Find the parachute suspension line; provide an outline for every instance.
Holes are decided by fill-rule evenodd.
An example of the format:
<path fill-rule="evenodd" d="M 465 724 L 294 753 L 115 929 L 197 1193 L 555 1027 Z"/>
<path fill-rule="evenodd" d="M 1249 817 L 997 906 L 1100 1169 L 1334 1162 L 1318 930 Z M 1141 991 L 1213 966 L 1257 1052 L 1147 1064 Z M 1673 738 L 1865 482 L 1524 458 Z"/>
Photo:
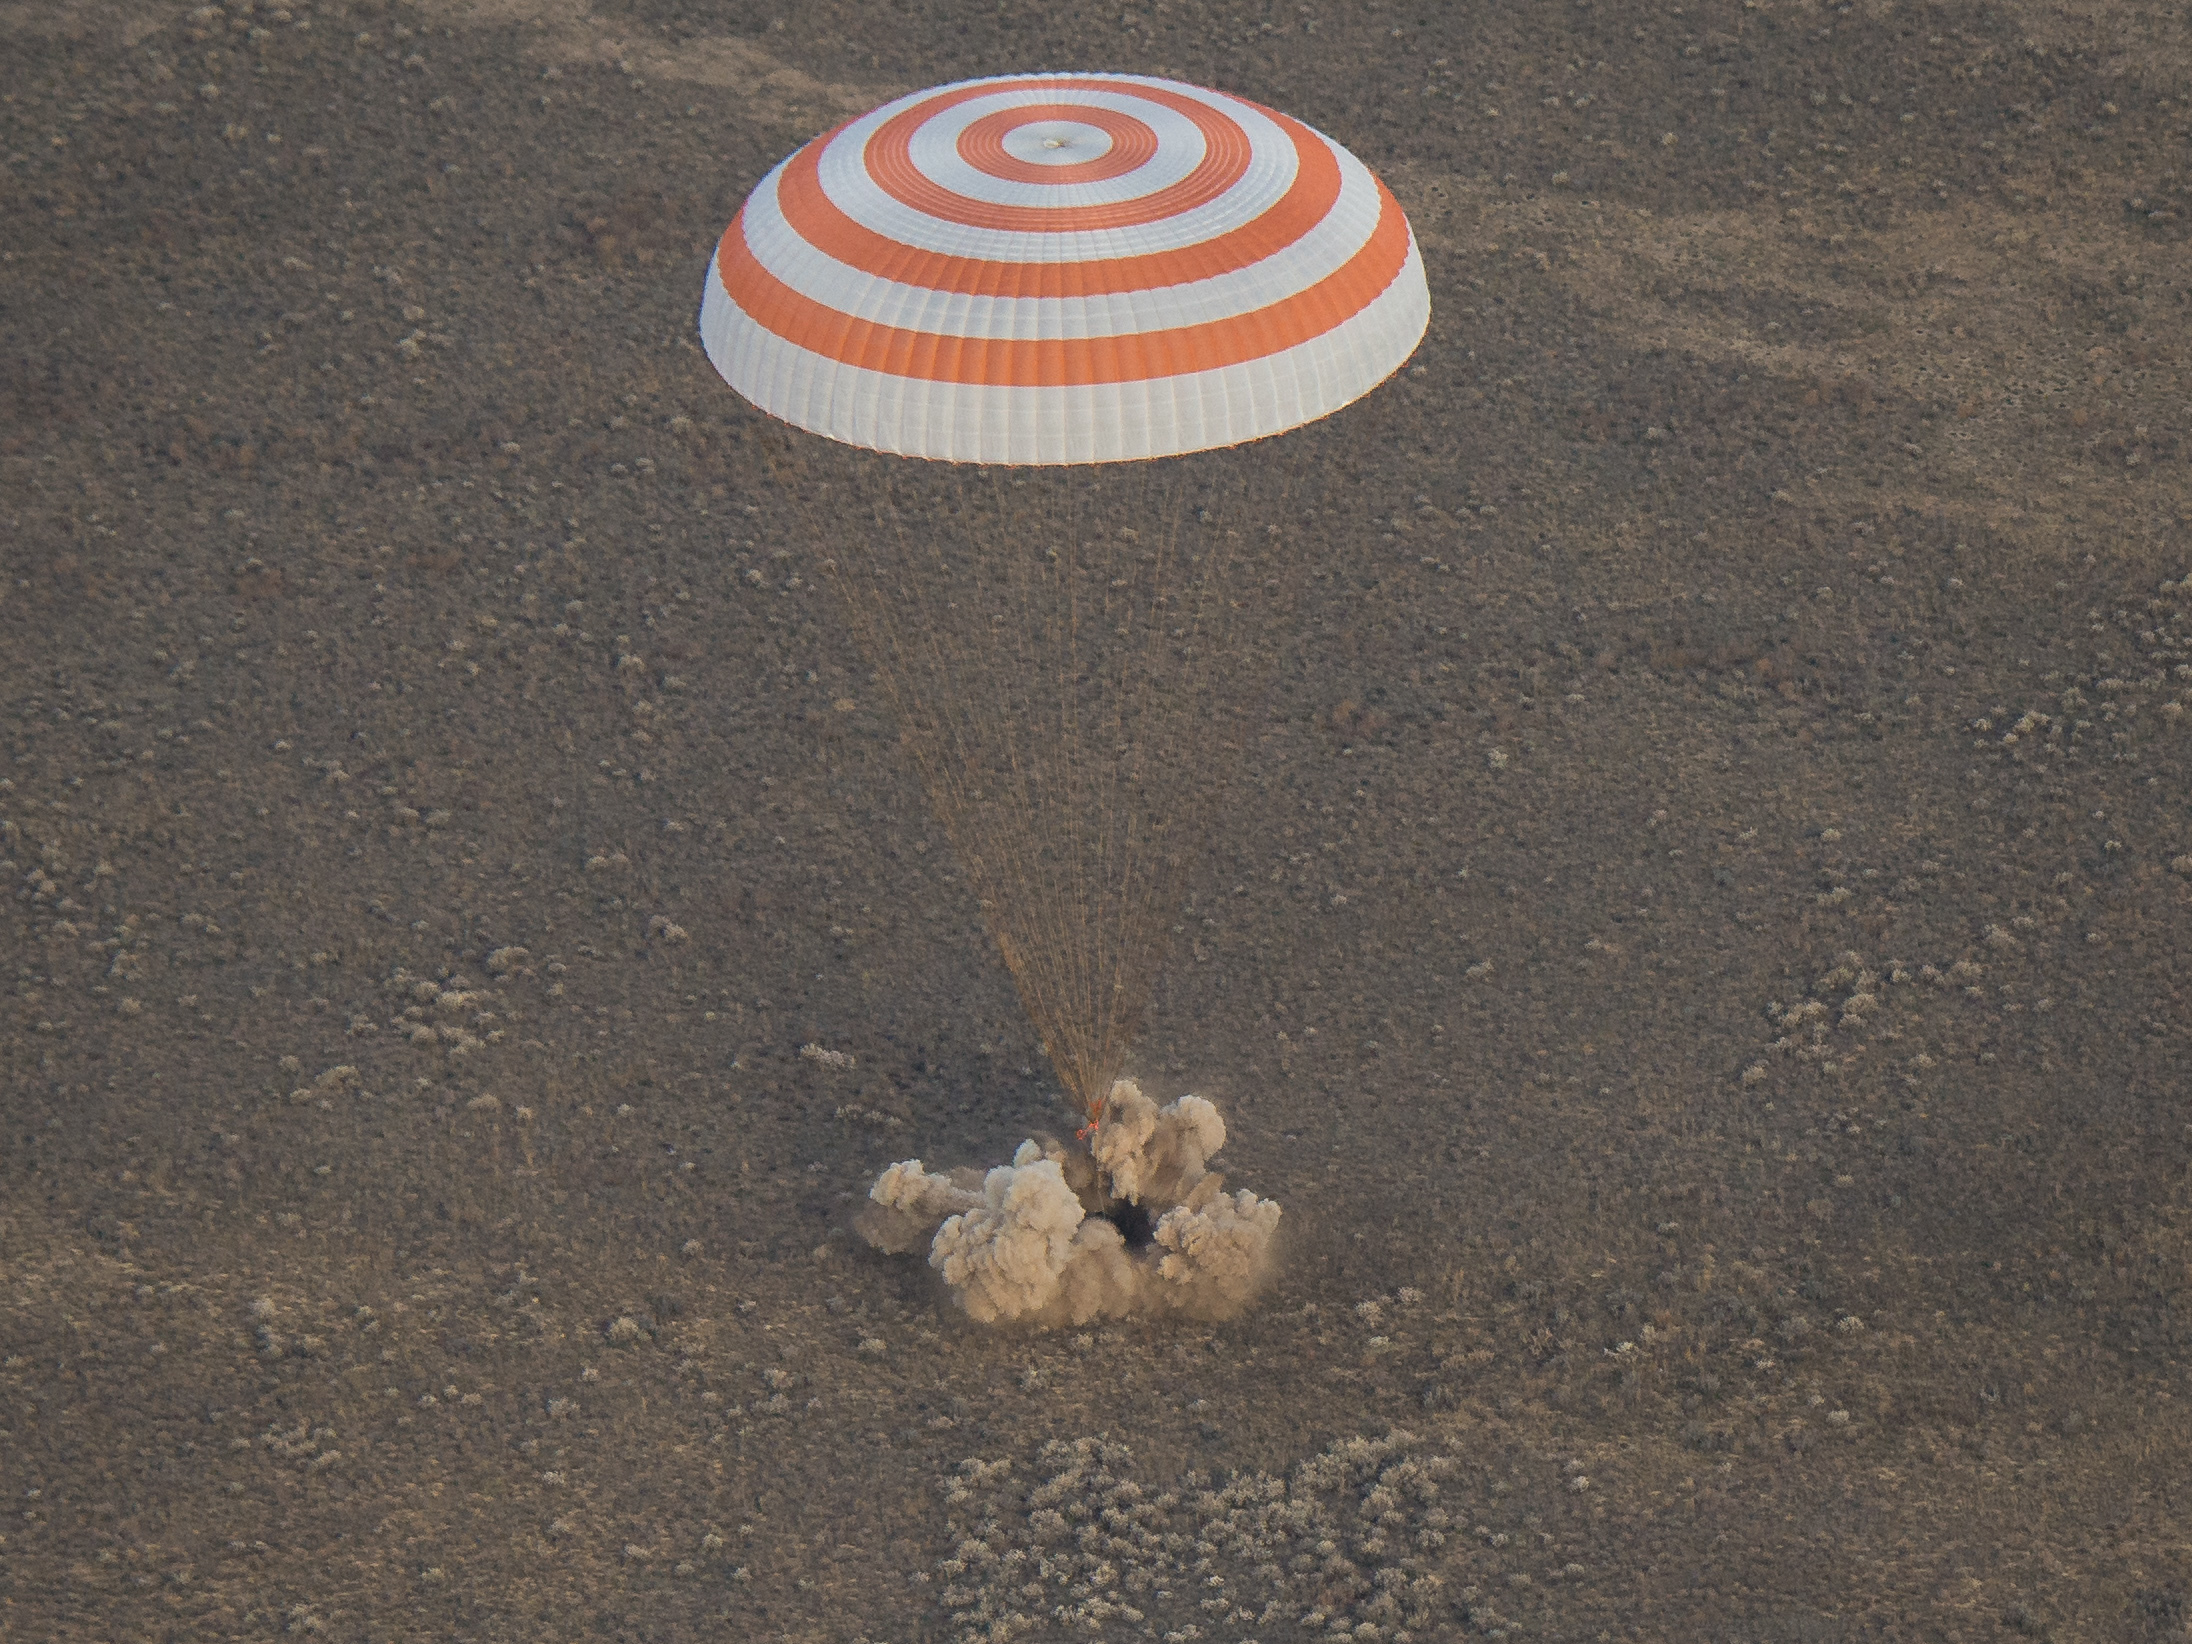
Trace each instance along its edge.
<path fill-rule="evenodd" d="M 1078 807 L 1077 770 L 1069 755 L 1061 772 L 1056 754 L 1043 758 L 1042 633 L 1038 625 L 1042 571 L 1034 556 L 1041 534 L 1020 512 L 993 468 L 979 473 L 979 505 L 984 526 L 996 535 L 982 561 L 1004 571 L 992 628 L 1005 628 L 1015 665 L 1008 677 L 1018 689 L 999 722 L 1002 744 L 998 755 L 1011 774 L 1012 811 L 1001 819 L 1015 851 L 1016 878 L 1023 893 L 999 911 L 1023 933 L 1016 976 L 1027 1008 L 1050 1044 L 1070 1094 L 1086 1108 L 1092 1082 L 1088 1018 L 1076 999 L 1087 919 L 1085 866 L 1069 833 Z M 1055 835 L 1061 827 L 1070 830 L 1063 850 Z"/>
<path fill-rule="evenodd" d="M 1198 458 L 1015 476 L 814 445 L 801 454 L 762 444 L 769 476 L 823 556 L 826 574 L 1028 1014 L 1072 1100 L 1093 1120 L 1143 1024 L 1196 847 L 1255 736 L 1255 677 L 1273 672 L 1258 635 L 1249 655 L 1232 643 L 1244 605 L 1288 609 L 1301 574 L 1293 517 L 1303 492 L 1321 491 L 1319 465 Z M 1260 574 L 1235 589 L 1243 562 Z"/>
<path fill-rule="evenodd" d="M 954 475 L 963 538 L 976 550 L 968 561 L 975 578 L 981 627 L 974 641 L 1007 639 L 1016 664 L 991 684 L 999 744 L 986 753 L 991 783 L 998 785 L 985 806 L 966 818 L 968 829 L 983 836 L 1001 871 L 991 890 L 991 924 L 1026 1009 L 1053 1048 L 1053 1058 L 1071 1089 L 1079 1083 L 1073 1017 L 1057 997 L 1056 958 L 1070 951 L 1055 928 L 1057 888 L 1044 863 L 1042 775 L 1022 753 L 1023 722 L 1035 704 L 1029 687 L 1026 624 L 1016 606 L 1028 602 L 1023 543 L 993 473 L 985 469 L 974 475 L 978 495 L 971 495 L 963 469 Z M 988 575 L 994 568 L 1003 572 L 998 581 Z"/>
<path fill-rule="evenodd" d="M 1143 756 L 1140 770 L 1116 774 L 1162 792 L 1161 807 L 1121 806 L 1130 833 L 1124 847 L 1106 1018 L 1108 1062 L 1123 1060 L 1127 1044 L 1138 1030 L 1151 994 L 1182 863 L 1176 849 L 1168 856 L 1164 847 L 1177 841 L 1169 813 L 1173 807 L 1193 804 L 1194 790 L 1184 756 L 1185 720 L 1173 721 L 1174 735 L 1130 738 L 1126 725 L 1119 726 L 1119 744 L 1137 742 Z M 1156 729 L 1180 683 L 1165 663 L 1167 633 L 1163 612 L 1179 566 L 1183 486 L 1175 486 L 1164 508 L 1136 507 L 1137 516 L 1158 520 L 1148 595 L 1139 609 L 1142 643 L 1128 646 L 1128 666 L 1132 667 L 1134 731 Z M 1157 836 L 1137 843 L 1130 832 L 1140 826 Z M 1191 710 L 1192 692 L 1181 699 Z"/>
<path fill-rule="evenodd" d="M 1041 911 L 1049 926 L 1049 974 L 1035 980 L 1046 995 L 1042 1008 L 1059 1017 L 1052 1041 L 1070 1045 L 1069 1091 L 1091 1117 L 1106 1088 L 1097 1002 L 1092 996 L 1088 939 L 1095 908 L 1101 906 L 1101 884 L 1088 859 L 1088 792 L 1077 702 L 1080 685 L 1078 554 L 1081 514 L 1077 474 L 1066 486 L 1065 500 L 1024 523 L 1045 537 L 1069 531 L 1067 549 L 1010 561 L 1022 567 L 1020 620 L 1014 625 L 1024 679 L 1047 678 L 1054 699 L 1053 766 L 1046 788 L 1052 802 L 1036 827 L 1064 836 L 1047 848 L 1051 872 L 1064 880 Z M 1030 713 L 1031 729 L 1040 737 L 1045 713 Z M 1031 643 L 1048 658 L 1027 654 Z M 1016 534 L 1007 516 L 1006 534 Z M 1001 487 L 992 473 L 993 494 Z"/>
<path fill-rule="evenodd" d="M 849 508 L 861 488 L 813 463 L 794 463 L 769 449 L 766 461 L 780 494 L 795 504 L 811 541 L 829 545 L 825 569 L 1017 987 L 1074 1100 L 1094 1116 L 1141 1025 L 1187 855 L 1182 847 L 1207 799 L 1195 735 L 1206 723 L 1210 673 L 1221 661 L 1225 540 L 1197 556 L 1185 546 L 1186 476 L 1158 463 L 1013 481 L 954 469 L 934 483 L 922 464 L 868 456 L 887 483 L 866 488 L 865 520 Z M 948 530 L 918 529 L 939 512 Z M 1139 534 L 1123 534 L 1120 518 L 1139 521 Z"/>
<path fill-rule="evenodd" d="M 1024 632 L 1040 623 L 1041 643 L 1047 651 L 1056 722 L 1052 732 L 1068 773 L 1083 770 L 1079 718 L 1075 708 L 1079 688 L 1078 629 L 1079 579 L 1077 573 L 1080 530 L 1079 509 L 1070 507 L 1035 522 L 1066 538 L 1062 551 L 1055 541 L 1045 548 L 1042 564 L 1027 581 Z M 1072 901 L 1069 918 L 1083 929 L 1089 917 L 1088 816 L 1071 779 L 1062 784 L 1064 804 L 1060 807 Z M 1094 1021 L 1085 956 L 1076 954 L 1057 986 L 1056 1007 L 1067 1020 L 1078 1023 Z M 1086 1113 L 1101 1098 L 1096 1086 L 1100 1074 L 1088 1056 L 1077 1052 L 1069 1092 Z M 1044 567 L 1048 567 L 1053 593 L 1046 609 L 1038 610 L 1035 594 Z"/>

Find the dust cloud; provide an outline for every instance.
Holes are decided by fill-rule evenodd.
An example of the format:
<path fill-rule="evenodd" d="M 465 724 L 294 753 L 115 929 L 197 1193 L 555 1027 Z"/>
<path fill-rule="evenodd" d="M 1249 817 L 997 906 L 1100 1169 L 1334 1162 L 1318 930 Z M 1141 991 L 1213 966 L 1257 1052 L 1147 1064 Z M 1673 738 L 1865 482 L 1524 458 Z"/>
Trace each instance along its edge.
<path fill-rule="evenodd" d="M 1009 1163 L 981 1172 L 965 1167 L 932 1174 L 919 1159 L 894 1163 L 879 1176 L 854 1226 L 867 1243 L 886 1254 L 906 1254 L 927 1243 L 930 1263 L 969 1318 L 981 1323 L 1081 1324 L 1097 1318 L 1177 1314 L 1212 1320 L 1236 1314 L 1251 1300 L 1271 1273 L 1281 1206 L 1244 1189 L 1227 1193 L 1223 1176 L 1209 1167 L 1227 1139 L 1224 1122 L 1211 1102 L 1191 1094 L 1161 1108 L 1130 1079 L 1115 1081 L 1085 1151 L 1044 1138 L 1023 1142 Z"/>

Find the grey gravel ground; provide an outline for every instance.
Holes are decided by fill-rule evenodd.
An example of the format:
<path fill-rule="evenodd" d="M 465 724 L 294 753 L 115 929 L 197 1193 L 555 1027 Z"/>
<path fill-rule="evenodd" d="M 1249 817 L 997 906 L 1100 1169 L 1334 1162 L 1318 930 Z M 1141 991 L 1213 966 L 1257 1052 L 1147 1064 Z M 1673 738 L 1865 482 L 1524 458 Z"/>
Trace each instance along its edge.
<path fill-rule="evenodd" d="M 490 3 L 5 6 L 0 831 L 12 1004 L 0 1033 L 0 1635 L 12 1639 L 1145 1639 L 2181 1639 L 2192 1611 L 2184 1361 L 2192 1345 L 2192 867 L 2187 392 L 2192 53 L 2180 11 L 2134 4 L 1027 7 Z M 1300 436 L 1348 491 L 1316 542 L 1269 726 L 1201 872 L 1139 1059 L 1149 1089 L 1219 1101 L 1235 1173 L 1287 1206 L 1282 1275 L 1244 1319 L 1020 1333 L 969 1328 L 913 1263 L 860 1250 L 847 1217 L 882 1163 L 994 1161 L 1062 1116 L 973 905 L 893 743 L 823 590 L 752 528 L 748 423 L 692 337 L 704 250 L 769 163 L 840 116 L 922 83 L 1023 66 L 1160 69 L 1284 106 L 1349 144 L 1393 184 L 1425 244 L 1436 316 L 1418 365 L 1359 419 Z"/>

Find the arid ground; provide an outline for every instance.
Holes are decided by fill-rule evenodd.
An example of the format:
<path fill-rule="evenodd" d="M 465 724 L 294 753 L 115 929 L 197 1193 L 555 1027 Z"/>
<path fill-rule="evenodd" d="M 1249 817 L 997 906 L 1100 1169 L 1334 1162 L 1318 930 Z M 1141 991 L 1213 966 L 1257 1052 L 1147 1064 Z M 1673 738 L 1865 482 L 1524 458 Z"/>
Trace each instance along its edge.
<path fill-rule="evenodd" d="M 0 1032 L 0 1636 L 33 1644 L 169 1641 L 1205 1639 L 2179 1639 L 2192 1618 L 2192 425 L 2192 20 L 2161 2 L 977 5 L 966 0 L 509 0 L 211 6 L 22 0 L 1 7 L 0 844 L 10 1005 Z M 696 348 L 705 254 L 769 164 L 840 117 L 925 83 L 1042 66 L 1168 72 L 1284 107 L 1354 148 L 1411 212 L 1432 277 L 1432 332 L 1405 376 L 1290 449 L 1345 469 L 1352 499 L 1314 532 L 1268 724 L 1198 869 L 1136 1066 L 1151 1090 L 1218 1101 L 1236 1177 L 1285 1204 L 1283 1271 L 1244 1318 L 1018 1332 L 967 1323 L 919 1262 L 865 1251 L 847 1221 L 885 1162 L 990 1163 L 1064 1116 L 1009 982 L 811 561 L 751 515 L 753 419 Z"/>

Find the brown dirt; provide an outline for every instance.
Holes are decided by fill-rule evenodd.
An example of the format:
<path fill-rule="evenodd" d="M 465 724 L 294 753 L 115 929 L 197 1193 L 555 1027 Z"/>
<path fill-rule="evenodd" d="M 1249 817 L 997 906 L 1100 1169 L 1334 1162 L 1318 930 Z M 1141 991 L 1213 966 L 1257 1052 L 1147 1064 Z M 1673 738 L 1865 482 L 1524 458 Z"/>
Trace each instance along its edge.
<path fill-rule="evenodd" d="M 26 1639 L 948 1638 L 960 1513 L 937 1483 L 973 1456 L 1037 1475 L 1045 1441 L 1109 1432 L 1153 1489 L 1195 1490 L 1399 1425 L 1455 1459 L 1444 1544 L 1421 1543 L 1394 1613 L 1334 1575 L 1333 1610 L 1426 1638 L 2183 1638 L 2192 1607 L 2184 1363 L 2192 1347 L 2192 870 L 2187 378 L 2192 89 L 2182 15 L 2150 5 L 1138 6 L 541 4 L 6 7 L 1 850 L 11 886 L 0 1215 L 0 1635 Z M 1144 68 L 1223 85 L 1308 118 L 1389 177 L 1426 245 L 1436 316 L 1418 366 L 1362 414 L 1297 438 L 1362 498 L 1324 521 L 1269 733 L 1211 850 L 1140 1056 L 1146 1081 L 1222 1103 L 1238 1176 L 1288 1207 L 1285 1276 L 1243 1321 L 1029 1336 L 960 1328 L 918 1267 L 856 1250 L 846 1213 L 882 1162 L 992 1160 L 1059 1116 L 1003 971 L 883 722 L 833 710 L 861 673 L 823 591 L 748 528 L 744 413 L 695 348 L 700 260 L 746 188 L 806 135 L 901 88 L 1020 66 Z M 1187 1592 L 1147 1602 L 1151 1636 L 1292 1640 L 1330 1624 L 1225 1621 Z M 993 1544 L 1033 1546 L 1026 1500 L 1006 1492 Z"/>

